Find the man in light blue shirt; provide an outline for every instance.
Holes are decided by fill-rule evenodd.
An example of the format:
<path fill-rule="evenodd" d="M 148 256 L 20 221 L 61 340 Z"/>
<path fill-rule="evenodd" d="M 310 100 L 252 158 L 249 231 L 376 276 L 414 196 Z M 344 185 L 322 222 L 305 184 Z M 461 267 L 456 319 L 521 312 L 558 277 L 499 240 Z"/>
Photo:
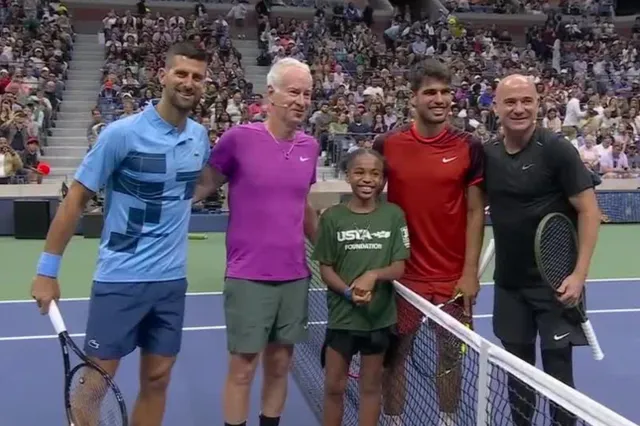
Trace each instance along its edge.
<path fill-rule="evenodd" d="M 160 80 L 164 87 L 161 100 L 156 104 L 148 105 L 142 112 L 114 122 L 104 129 L 76 172 L 75 180 L 59 209 L 51 226 L 32 287 L 32 293 L 42 313 L 47 313 L 50 301 L 61 297 L 57 278 L 63 252 L 72 236 L 87 201 L 99 190 L 105 190 L 104 224 L 91 296 L 84 352 L 113 376 L 121 359 L 139 347 L 142 351 L 140 392 L 133 414 L 132 425 L 161 426 L 170 373 L 180 348 L 187 286 L 186 273 L 187 236 L 193 194 L 198 176 L 209 155 L 208 135 L 204 127 L 187 118 L 202 96 L 207 62 L 206 54 L 191 43 L 180 43 L 170 48 Z"/>

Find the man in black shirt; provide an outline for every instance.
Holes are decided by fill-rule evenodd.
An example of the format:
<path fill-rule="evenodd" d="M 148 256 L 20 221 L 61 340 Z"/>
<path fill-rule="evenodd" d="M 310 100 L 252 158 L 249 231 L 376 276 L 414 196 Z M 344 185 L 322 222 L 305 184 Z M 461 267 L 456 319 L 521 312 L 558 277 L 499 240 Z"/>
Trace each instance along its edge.
<path fill-rule="evenodd" d="M 494 106 L 503 128 L 503 139 L 485 144 L 486 163 L 485 182 L 496 247 L 493 329 L 506 350 L 531 364 L 535 364 L 535 340 L 540 334 L 543 369 L 548 373 L 573 388 L 572 347 L 587 345 L 586 339 L 577 321 L 567 317 L 565 307 L 578 302 L 583 290 L 600 223 L 600 215 L 591 174 L 584 166 L 575 148 L 565 139 L 547 130 L 535 126 L 539 100 L 533 81 L 529 77 L 513 75 L 504 79 L 497 88 Z M 564 213 L 574 221 L 578 230 L 579 248 L 577 267 L 571 276 L 566 279 L 557 294 L 542 280 L 534 257 L 534 238 L 537 227 L 543 217 L 552 212 Z M 513 421 L 516 426 L 530 426 L 536 403 L 535 395 L 515 378 L 509 377 L 509 395 Z M 552 405 L 551 412 L 555 424 L 563 426 L 575 425 L 575 420 L 566 412 Z"/>

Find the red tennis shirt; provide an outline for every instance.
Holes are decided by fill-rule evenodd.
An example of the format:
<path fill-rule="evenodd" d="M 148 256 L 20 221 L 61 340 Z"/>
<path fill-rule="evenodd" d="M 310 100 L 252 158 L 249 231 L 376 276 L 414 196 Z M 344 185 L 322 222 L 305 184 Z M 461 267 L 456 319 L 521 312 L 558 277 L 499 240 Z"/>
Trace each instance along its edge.
<path fill-rule="evenodd" d="M 453 281 L 460 278 L 464 263 L 466 240 L 467 210 L 466 191 L 469 186 L 480 184 L 483 180 L 484 168 L 484 155 L 482 143 L 470 134 L 447 126 L 439 135 L 429 139 L 419 136 L 414 124 L 402 126 L 376 138 L 373 147 L 385 157 L 387 164 L 387 199 L 400 206 L 405 211 L 411 245 L 411 254 L 405 268 L 404 280 L 416 282 L 438 282 Z"/>

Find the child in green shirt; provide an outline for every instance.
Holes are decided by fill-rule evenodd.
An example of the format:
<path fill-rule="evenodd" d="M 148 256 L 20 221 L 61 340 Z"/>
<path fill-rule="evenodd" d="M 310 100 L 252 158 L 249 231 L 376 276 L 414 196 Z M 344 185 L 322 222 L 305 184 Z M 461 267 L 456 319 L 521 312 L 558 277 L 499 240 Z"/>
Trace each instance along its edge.
<path fill-rule="evenodd" d="M 314 255 L 320 266 L 321 275 L 327 286 L 328 323 L 323 352 L 325 376 L 324 426 L 340 426 L 343 418 L 343 400 L 351 361 L 354 355 L 360 354 L 359 390 L 360 394 L 359 425 L 377 425 L 380 413 L 381 387 L 384 360 L 397 322 L 394 290 L 392 281 L 400 278 L 404 271 L 404 262 L 409 256 L 409 239 L 404 213 L 397 205 L 379 201 L 378 196 L 385 185 L 384 160 L 377 152 L 365 149 L 358 149 L 351 153 L 347 162 L 347 180 L 352 189 L 352 197 L 348 202 L 328 208 L 320 218 L 319 233 Z"/>

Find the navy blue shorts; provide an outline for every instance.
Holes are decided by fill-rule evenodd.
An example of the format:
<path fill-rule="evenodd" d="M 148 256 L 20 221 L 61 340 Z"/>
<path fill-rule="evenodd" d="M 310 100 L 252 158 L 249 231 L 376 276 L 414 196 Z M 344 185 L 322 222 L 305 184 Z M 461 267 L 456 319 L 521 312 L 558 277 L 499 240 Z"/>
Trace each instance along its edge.
<path fill-rule="evenodd" d="M 181 344 L 187 282 L 185 278 L 180 280 L 156 282 L 116 283 L 93 282 L 84 349 L 87 355 L 102 360 L 120 359 L 134 351 L 139 346 L 144 353 L 170 357 L 178 355 Z"/>

